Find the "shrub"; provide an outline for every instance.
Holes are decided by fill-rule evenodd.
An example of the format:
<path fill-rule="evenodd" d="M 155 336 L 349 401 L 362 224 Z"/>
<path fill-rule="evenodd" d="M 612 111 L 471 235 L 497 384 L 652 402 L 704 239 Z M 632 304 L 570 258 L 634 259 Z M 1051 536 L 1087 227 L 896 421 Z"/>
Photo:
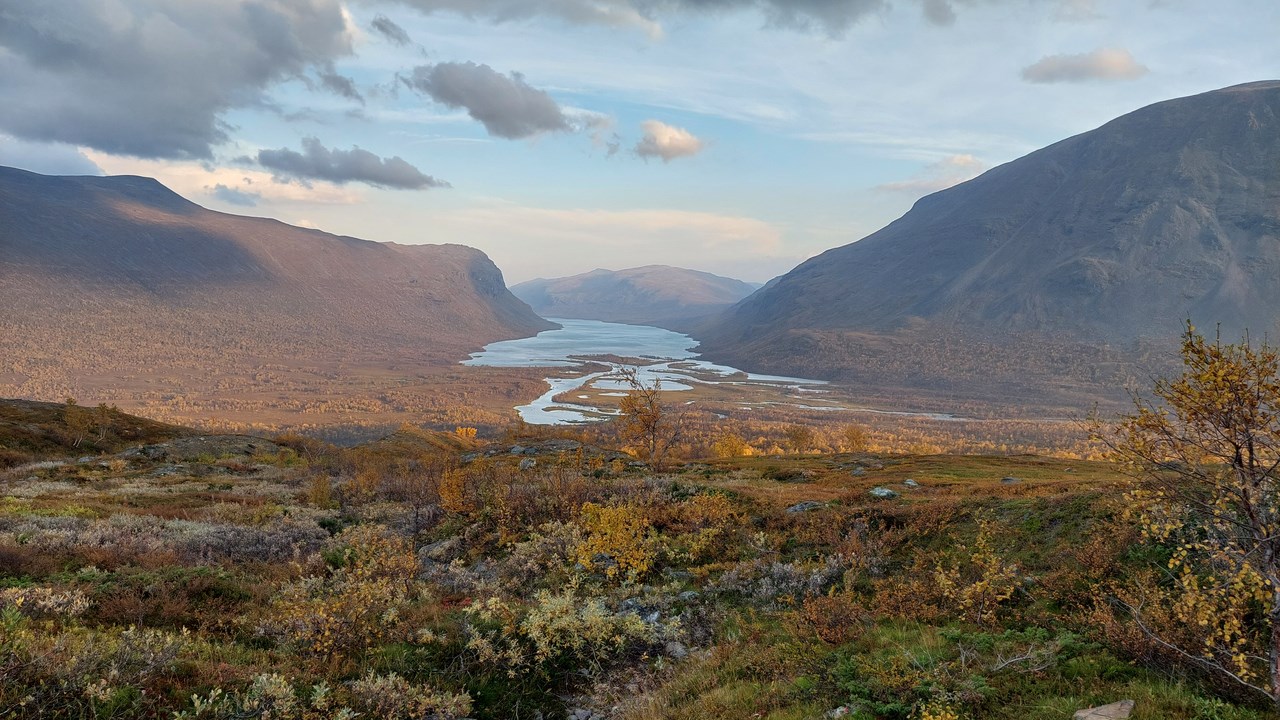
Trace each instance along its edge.
<path fill-rule="evenodd" d="M 957 562 L 947 565 L 940 561 L 935 568 L 933 579 L 940 594 L 953 605 L 959 616 L 971 622 L 987 625 L 995 623 L 1000 606 L 1014 596 L 1019 584 L 1017 564 L 1005 562 L 992 547 L 992 541 L 998 529 L 993 519 L 979 519 L 978 535 L 971 546 L 958 545 L 957 550 L 961 556 Z"/>
<path fill-rule="evenodd" d="M 309 576 L 285 586 L 273 602 L 270 613 L 258 626 L 259 633 L 284 641 L 302 654 L 320 658 L 357 656 L 382 643 L 408 639 L 412 634 L 402 614 L 419 590 L 415 581 L 417 561 L 411 545 L 402 539 L 387 537 L 385 529 L 375 526 L 356 526 L 334 538 L 343 550 L 343 564 L 325 576 Z"/>
<path fill-rule="evenodd" d="M 581 509 L 580 522 L 587 536 L 576 548 L 575 555 L 578 562 L 588 569 L 602 568 L 608 578 L 624 578 L 636 581 L 651 569 L 653 554 L 649 541 L 650 522 L 641 507 L 631 505 L 603 506 L 586 502 Z"/>
<path fill-rule="evenodd" d="M 516 677 L 518 667 L 547 667 L 562 662 L 586 671 L 594 671 L 607 661 L 634 647 L 647 645 L 679 635 L 678 620 L 665 624 L 647 622 L 634 612 L 611 612 L 600 597 L 581 597 L 572 586 L 560 593 L 542 591 L 536 594 L 533 604 L 522 615 L 517 608 L 497 597 L 475 604 L 467 611 L 482 624 L 468 627 L 471 635 L 468 646 L 482 661 L 506 667 L 510 676 Z"/>

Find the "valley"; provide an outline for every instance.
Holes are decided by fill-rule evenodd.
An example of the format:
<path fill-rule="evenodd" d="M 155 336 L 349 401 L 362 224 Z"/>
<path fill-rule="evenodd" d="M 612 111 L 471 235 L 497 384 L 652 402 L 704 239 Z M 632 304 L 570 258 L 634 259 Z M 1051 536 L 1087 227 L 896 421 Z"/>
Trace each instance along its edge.
<path fill-rule="evenodd" d="M 741 150 L 814 100 L 795 87 L 794 110 L 752 104 L 757 133 L 725 133 L 728 148 L 656 119 L 637 120 L 645 135 L 628 151 L 618 117 L 559 103 L 517 71 L 441 59 L 381 13 L 334 42 L 339 56 L 376 40 L 432 60 L 361 88 L 322 53 L 263 76 L 359 102 L 338 119 L 242 90 L 281 122 L 337 129 L 396 122 L 395 146 L 459 158 L 457 188 L 397 156 L 301 138 L 303 151 L 264 148 L 231 159 L 200 145 L 110 152 L 58 142 L 65 161 L 127 161 L 173 175 L 185 194 L 143 175 L 47 174 L 0 166 L 0 720 L 703 720 L 1263 720 L 1280 717 L 1280 350 L 1271 342 L 1280 321 L 1280 80 L 1240 84 L 1151 104 L 992 168 L 925 142 L 907 155 L 934 160 L 913 180 L 887 180 L 859 196 L 858 213 L 903 190 L 924 193 L 902 217 L 857 240 L 843 187 L 872 170 L 843 166 L 819 189 L 790 166 L 820 165 L 878 136 L 856 112 L 838 114 L 859 132 L 789 136 L 788 144 L 831 143 L 803 154 L 773 150 L 768 173 L 752 172 Z M 315 7 L 272 1 L 235 5 L 262 24 L 226 37 L 273 37 L 281 52 L 325 31 Z M 504 197 L 466 188 L 501 142 L 422 131 L 467 122 L 502 140 L 528 140 L 529 166 L 508 168 Z M 766 32 L 828 30 L 827 52 L 844 41 L 844 7 L 760 2 Z M 683 5 L 555 2 L 557 23 L 588 23 L 602 36 Z M 56 35 L 48 17 L 0 9 L 0 86 L 20 50 Z M 543 5 L 418 3 L 419 9 L 531 32 Z M 1099 69 L 1145 75 L 1110 49 L 1098 57 L 1050 56 L 1022 71 L 1028 84 Z M 674 261 L 739 270 L 792 268 L 764 283 L 666 264 L 601 269 L 664 248 Z M 341 205 L 389 243 L 323 232 L 302 212 Z M 629 187 L 547 160 L 578 139 Z M 222 153 L 232 148 L 234 93 L 213 102 L 208 131 Z M 238 207 L 287 207 L 295 223 L 209 209 L 183 194 Z M 948 27 L 975 3 L 924 3 L 929 22 Z M 671 39 L 735 12 L 732 3 L 695 3 L 703 13 Z M 401 94 L 430 99 L 442 114 L 386 110 Z M 746 122 L 706 100 L 686 122 Z M 112 8 L 119 19 L 144 6 L 170 22 L 174 6 L 125 3 Z M 133 45 L 170 37 L 158 19 Z M 376 197 L 387 217 L 363 216 L 364 192 Z M 629 194 L 641 187 L 663 207 L 640 208 Z M 347 29 L 352 10 L 339 1 L 330 22 Z M 593 180 L 575 188 L 543 180 L 557 174 Z M 502 267 L 479 246 L 525 261 Z M 778 196 L 795 214 L 757 206 Z M 673 161 L 692 174 L 666 184 Z M 533 277 L 561 264 L 577 275 Z M 879 154 L 906 146 L 876 139 Z M 541 191 L 547 207 L 521 206 Z"/>

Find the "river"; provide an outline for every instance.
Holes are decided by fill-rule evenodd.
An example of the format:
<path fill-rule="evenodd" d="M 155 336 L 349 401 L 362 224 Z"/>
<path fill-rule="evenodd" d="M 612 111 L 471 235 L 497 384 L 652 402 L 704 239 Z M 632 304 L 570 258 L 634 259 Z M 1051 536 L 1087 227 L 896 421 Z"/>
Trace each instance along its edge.
<path fill-rule="evenodd" d="M 557 373 L 547 377 L 548 391 L 530 403 L 516 407 L 521 417 L 530 424 L 573 424 L 606 419 L 616 411 L 590 403 L 593 396 L 619 396 L 628 388 L 618 375 L 623 367 L 637 367 L 637 379 L 646 385 L 659 382 L 664 391 L 689 391 L 700 385 L 746 385 L 773 386 L 782 391 L 821 394 L 824 381 L 748 373 L 739 369 L 696 359 L 696 341 L 686 335 L 659 328 L 588 320 L 550 318 L 563 327 L 531 337 L 492 343 L 462 363 L 466 365 L 497 367 L 542 367 L 558 369 Z M 849 408 L 814 399 L 816 409 L 844 410 Z M 554 397 L 578 390 L 573 403 L 556 402 Z M 610 367 L 603 371 L 587 368 L 593 364 Z M 603 355 L 614 359 L 602 360 Z"/>

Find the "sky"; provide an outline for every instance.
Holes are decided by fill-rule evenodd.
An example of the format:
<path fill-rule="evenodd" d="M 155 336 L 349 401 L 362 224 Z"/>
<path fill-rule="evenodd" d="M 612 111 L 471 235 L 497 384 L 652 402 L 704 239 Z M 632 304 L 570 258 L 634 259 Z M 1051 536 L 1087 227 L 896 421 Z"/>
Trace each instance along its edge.
<path fill-rule="evenodd" d="M 824 250 L 856 241 L 899 217 L 919 198 L 1153 102 L 1280 76 L 1280 2 L 1262 0 L 0 0 L 0 163 L 49 174 L 146 174 L 212 210 L 259 216 L 376 241 L 467 244 L 487 252 L 510 282 L 661 262 L 763 283 Z"/>

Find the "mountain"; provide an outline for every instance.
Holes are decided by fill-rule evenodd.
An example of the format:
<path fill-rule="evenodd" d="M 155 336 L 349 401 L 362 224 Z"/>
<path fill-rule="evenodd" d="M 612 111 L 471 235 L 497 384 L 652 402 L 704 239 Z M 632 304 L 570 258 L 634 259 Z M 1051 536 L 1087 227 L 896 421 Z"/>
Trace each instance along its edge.
<path fill-rule="evenodd" d="M 405 368 L 452 363 L 489 341 L 530 335 L 552 326 L 507 291 L 500 271 L 481 251 L 458 245 L 400 245 L 340 237 L 275 221 L 213 212 L 181 198 L 155 180 L 141 177 L 53 177 L 0 167 L 0 307 L 0 335 L 6 362 L 0 366 L 0 394 L 57 400 L 78 392 L 137 408 L 155 400 L 177 408 L 197 386 L 225 389 L 224 411 L 258 392 L 256 402 L 271 403 L 271 394 L 302 389 L 320 396 L 326 383 L 355 367 Z"/>
<path fill-rule="evenodd" d="M 599 269 L 574 276 L 554 279 L 536 279 L 515 285 L 510 290 L 542 316 L 576 318 L 668 327 L 686 325 L 692 320 L 726 308 L 751 294 L 760 286 L 708 273 L 662 265 L 652 265 L 616 271 Z"/>
<path fill-rule="evenodd" d="M 920 199 L 906 215 L 870 236 L 812 258 L 696 332 L 709 356 L 774 371 L 797 372 L 970 395 L 1042 396 L 1044 389 L 1076 399 L 1085 382 L 1115 385 L 1154 357 L 1152 349 L 1176 338 L 1186 318 L 1209 330 L 1220 324 L 1224 338 L 1275 333 L 1280 312 L 1280 81 L 1248 84 L 1155 104 L 986 172 L 978 178 Z"/>

